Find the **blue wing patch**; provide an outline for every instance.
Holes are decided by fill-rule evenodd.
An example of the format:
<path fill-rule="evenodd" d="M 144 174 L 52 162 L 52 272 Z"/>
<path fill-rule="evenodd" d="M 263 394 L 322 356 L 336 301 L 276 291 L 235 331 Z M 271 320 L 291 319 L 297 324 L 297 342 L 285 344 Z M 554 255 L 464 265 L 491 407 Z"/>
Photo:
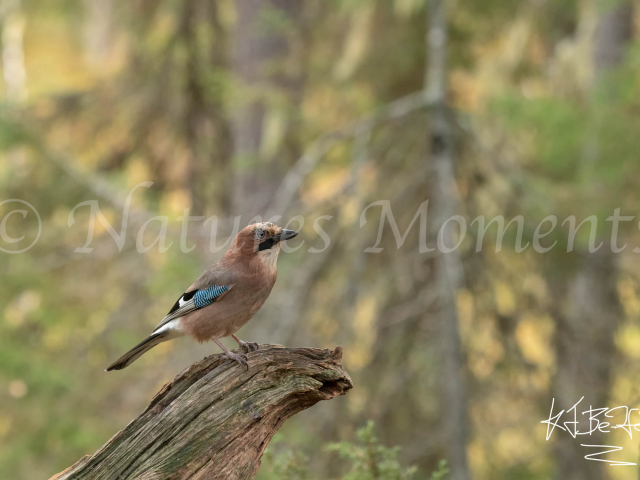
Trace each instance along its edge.
<path fill-rule="evenodd" d="M 197 291 L 193 297 L 193 302 L 196 309 L 202 308 L 211 304 L 218 297 L 229 290 L 229 286 L 221 286 L 215 285 L 205 290 L 201 290 Z"/>
<path fill-rule="evenodd" d="M 223 294 L 231 289 L 234 285 L 224 286 L 214 285 L 207 289 L 203 290 L 195 290 L 184 293 L 174 305 L 170 311 L 159 324 L 154 331 L 155 332 L 172 320 L 193 311 L 207 306 L 211 304 Z"/>

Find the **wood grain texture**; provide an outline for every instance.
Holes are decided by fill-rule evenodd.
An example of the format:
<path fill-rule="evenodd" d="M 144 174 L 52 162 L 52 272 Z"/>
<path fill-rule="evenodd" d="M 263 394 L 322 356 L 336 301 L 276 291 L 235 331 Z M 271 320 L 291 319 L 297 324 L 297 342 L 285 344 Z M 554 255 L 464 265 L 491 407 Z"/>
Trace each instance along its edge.
<path fill-rule="evenodd" d="M 151 480 L 186 479 L 208 479 L 243 480 L 254 478 L 267 444 L 286 419 L 322 400 L 329 400 L 352 389 L 352 381 L 341 365 L 342 347 L 337 347 L 334 351 L 309 348 L 286 348 L 276 345 L 261 345 L 259 350 L 248 354 L 248 370 L 215 354 L 189 367 L 162 388 L 142 414 L 114 436 L 94 455 L 84 457 L 66 470 L 54 476 L 51 480 L 83 479 L 100 480 L 128 479 Z"/>

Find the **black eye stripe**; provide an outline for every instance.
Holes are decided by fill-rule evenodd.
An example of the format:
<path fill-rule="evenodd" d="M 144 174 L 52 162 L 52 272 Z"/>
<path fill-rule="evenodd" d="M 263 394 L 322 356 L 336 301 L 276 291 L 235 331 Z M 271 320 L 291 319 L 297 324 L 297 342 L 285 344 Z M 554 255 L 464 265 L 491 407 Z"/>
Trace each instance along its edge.
<path fill-rule="evenodd" d="M 261 251 L 266 250 L 271 248 L 276 244 L 275 240 L 272 239 L 268 239 L 259 244 L 257 251 Z"/>

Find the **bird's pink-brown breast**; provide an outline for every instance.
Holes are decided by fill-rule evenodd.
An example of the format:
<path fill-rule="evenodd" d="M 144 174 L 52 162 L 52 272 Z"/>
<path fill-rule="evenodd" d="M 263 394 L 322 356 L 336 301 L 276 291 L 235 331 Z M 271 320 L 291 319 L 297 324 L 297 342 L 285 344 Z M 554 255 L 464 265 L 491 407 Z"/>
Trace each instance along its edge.
<path fill-rule="evenodd" d="M 182 322 L 183 329 L 199 341 L 206 341 L 214 337 L 226 337 L 236 332 L 254 316 L 268 298 L 277 278 L 277 259 L 280 249 L 279 242 L 267 249 L 258 248 L 260 241 L 255 234 L 256 227 L 266 231 L 260 238 L 264 241 L 282 232 L 282 228 L 268 222 L 259 225 L 250 225 L 239 232 L 231 247 L 214 267 L 204 274 L 193 284 L 191 288 L 203 288 L 212 285 L 233 285 L 232 289 L 225 294 L 224 298 L 209 305 L 184 315 Z"/>
<path fill-rule="evenodd" d="M 184 316 L 182 322 L 185 332 L 200 342 L 208 341 L 213 337 L 226 337 L 236 332 L 250 320 L 266 301 L 275 282 L 275 277 L 258 279 L 255 275 L 248 274 L 248 278 L 245 278 L 225 294 L 224 301 L 215 302 L 208 306 L 194 311 Z"/>

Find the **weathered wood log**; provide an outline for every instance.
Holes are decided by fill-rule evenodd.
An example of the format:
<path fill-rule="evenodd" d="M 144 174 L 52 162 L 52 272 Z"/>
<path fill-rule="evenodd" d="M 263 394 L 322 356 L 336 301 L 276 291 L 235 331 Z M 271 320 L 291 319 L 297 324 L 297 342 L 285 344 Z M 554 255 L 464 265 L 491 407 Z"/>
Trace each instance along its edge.
<path fill-rule="evenodd" d="M 144 412 L 113 437 L 93 455 L 84 457 L 66 470 L 54 476 L 50 480 L 83 479 L 97 480 L 132 479 L 144 480 L 191 479 L 246 480 L 254 477 L 267 444 L 286 419 L 322 400 L 329 400 L 352 389 L 351 379 L 341 365 L 342 347 L 337 347 L 334 351 L 309 348 L 285 348 L 275 345 L 261 345 L 259 350 L 248 354 L 248 370 L 215 354 L 188 368 L 161 389 Z"/>

